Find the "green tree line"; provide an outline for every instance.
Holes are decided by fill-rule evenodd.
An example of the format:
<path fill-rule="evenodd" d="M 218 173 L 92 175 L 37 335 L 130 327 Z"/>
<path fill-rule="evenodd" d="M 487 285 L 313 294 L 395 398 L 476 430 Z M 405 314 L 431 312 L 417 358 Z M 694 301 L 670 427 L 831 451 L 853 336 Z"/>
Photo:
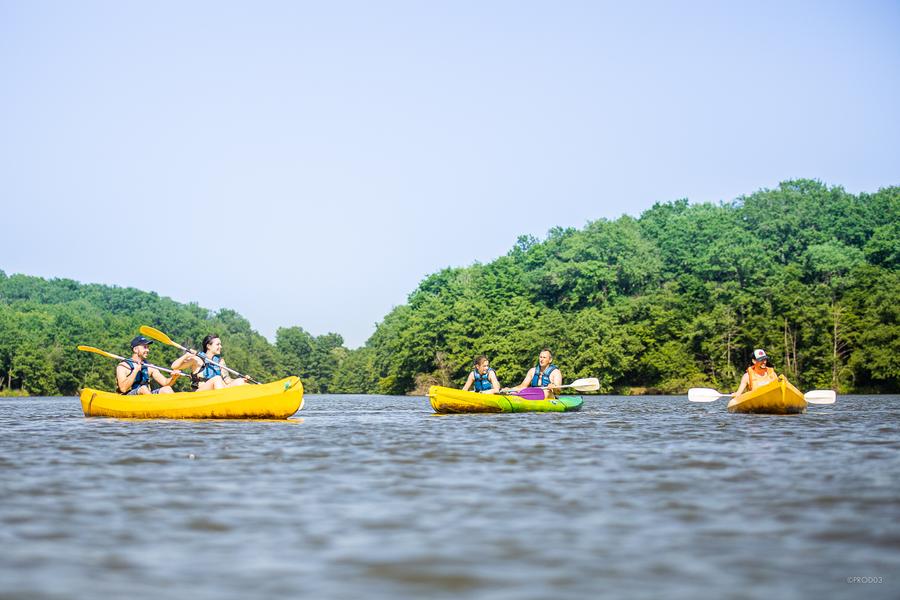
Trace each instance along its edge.
<path fill-rule="evenodd" d="M 222 335 L 229 363 L 261 380 L 299 374 L 310 393 L 421 393 L 430 383 L 461 385 L 476 354 L 488 354 L 503 384 L 517 383 L 543 346 L 550 347 L 567 378 L 599 376 L 604 392 L 637 393 L 644 391 L 679 393 L 696 384 L 733 389 L 754 347 L 765 347 L 777 368 L 802 388 L 831 387 L 842 391 L 900 392 L 900 187 L 856 195 L 812 180 L 796 180 L 721 204 L 690 204 L 685 200 L 657 204 L 639 216 L 589 222 L 583 229 L 553 228 L 543 240 L 523 235 L 507 254 L 489 263 L 442 270 L 427 277 L 403 304 L 387 314 L 363 347 L 348 351 L 338 333 L 314 336 L 299 327 L 280 328 L 273 344 L 252 329 L 248 321 L 232 310 L 212 311 L 139 290 L 0 273 L 0 389 L 39 394 L 75 394 L 84 386 L 113 389 L 113 362 L 75 350 L 76 344 L 86 344 L 124 355 L 140 324 L 155 326 L 181 342 L 195 346 L 211 330 Z M 173 361 L 179 351 L 156 344 L 150 358 L 158 365 Z"/>
<path fill-rule="evenodd" d="M 797 179 L 723 204 L 690 204 L 685 200 L 657 204 L 639 216 L 590 222 L 582 229 L 552 228 L 544 241 L 522 236 L 508 254 L 489 263 L 444 270 L 427 277 L 403 304 L 387 315 L 364 347 L 350 354 L 365 392 L 402 393 L 434 383 L 462 383 L 476 354 L 487 353 L 503 384 L 517 384 L 544 345 L 551 348 L 567 379 L 598 376 L 604 392 L 633 393 L 643 391 L 677 393 L 701 384 L 733 390 L 755 347 L 765 347 L 778 369 L 803 388 L 830 387 L 843 391 L 899 391 L 900 380 L 900 187 L 857 196 L 815 181 Z"/>
<path fill-rule="evenodd" d="M 114 390 L 115 361 L 77 350 L 77 345 L 88 345 L 124 356 L 131 356 L 129 344 L 141 325 L 155 326 L 186 346 L 196 348 L 204 336 L 213 332 L 222 335 L 229 363 L 261 380 L 271 380 L 294 374 L 301 376 L 308 391 L 328 393 L 335 365 L 342 363 L 346 353 L 341 336 L 332 333 L 316 337 L 298 327 L 279 328 L 275 345 L 252 329 L 249 322 L 234 311 L 225 309 L 214 312 L 192 304 L 181 304 L 151 292 L 93 284 L 82 284 L 66 279 L 49 280 L 23 275 L 7 275 L 0 270 L 0 394 L 20 390 L 33 395 L 76 395 L 84 387 Z M 181 354 L 177 349 L 157 343 L 152 346 L 150 361 L 163 367 L 169 364 Z M 184 378 L 176 383 L 177 390 L 187 390 L 190 384 Z"/>

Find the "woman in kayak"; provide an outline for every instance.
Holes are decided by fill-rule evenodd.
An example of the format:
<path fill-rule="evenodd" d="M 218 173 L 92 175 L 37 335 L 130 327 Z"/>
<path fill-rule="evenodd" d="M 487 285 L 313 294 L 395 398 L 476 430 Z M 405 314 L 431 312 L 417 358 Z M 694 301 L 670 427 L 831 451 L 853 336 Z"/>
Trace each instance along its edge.
<path fill-rule="evenodd" d="M 552 364 L 552 354 L 548 348 L 543 348 L 539 355 L 538 363 L 528 371 L 525 377 L 520 385 L 513 388 L 509 388 L 501 391 L 519 391 L 527 387 L 544 387 L 545 399 L 557 395 L 559 387 L 562 385 L 562 377 L 561 372 L 557 366 Z"/>
<path fill-rule="evenodd" d="M 463 391 L 467 391 L 474 386 L 474 391 L 479 393 L 494 394 L 500 390 L 500 385 L 495 372 L 489 365 L 488 357 L 481 355 L 474 360 L 474 369 L 470 372 L 463 388 Z"/>
<path fill-rule="evenodd" d="M 131 358 L 119 363 L 116 368 L 117 393 L 125 395 L 162 394 L 173 393 L 172 383 L 177 380 L 179 373 L 174 373 L 168 380 L 157 369 L 144 364 L 149 353 L 149 346 L 153 342 L 142 336 L 137 336 L 131 341 L 132 353 Z M 152 377 L 161 387 L 151 391 L 150 382 Z"/>
<path fill-rule="evenodd" d="M 745 391 L 751 391 L 778 379 L 774 369 L 768 366 L 768 357 L 763 349 L 757 349 L 753 351 L 752 364 L 743 375 L 741 379 L 739 389 L 732 395 L 735 397 L 740 396 Z"/>
<path fill-rule="evenodd" d="M 222 344 L 218 334 L 209 334 L 203 339 L 202 346 L 203 350 L 199 352 L 192 350 L 184 354 L 173 363 L 171 368 L 175 370 L 189 367 L 191 371 L 191 391 L 199 391 L 237 386 L 247 383 L 246 378 L 233 379 L 228 375 L 225 362 L 221 355 L 222 351 Z"/>

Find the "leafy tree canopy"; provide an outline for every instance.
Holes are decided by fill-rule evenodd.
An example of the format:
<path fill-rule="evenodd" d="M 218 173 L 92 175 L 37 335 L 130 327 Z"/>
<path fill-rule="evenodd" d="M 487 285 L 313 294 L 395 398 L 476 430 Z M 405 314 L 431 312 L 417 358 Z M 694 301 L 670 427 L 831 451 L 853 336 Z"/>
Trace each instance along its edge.
<path fill-rule="evenodd" d="M 723 204 L 691 204 L 685 200 L 657 204 L 638 217 L 594 220 L 581 229 L 553 227 L 544 240 L 521 235 L 508 253 L 489 263 L 444 269 L 429 276 L 408 296 L 408 302 L 388 312 L 364 347 L 349 351 L 337 333 L 315 336 L 296 326 L 279 328 L 274 345 L 253 330 L 247 320 L 232 310 L 213 311 L 140 290 L 0 273 L 0 390 L 21 390 L 34 394 L 75 394 L 84 386 L 113 388 L 113 363 L 75 350 L 80 343 L 122 354 L 140 325 L 152 325 L 193 347 L 210 331 L 222 335 L 229 363 L 261 380 L 299 374 L 309 392 L 398 394 L 422 391 L 431 382 L 461 386 L 477 354 L 487 354 L 504 385 L 517 384 L 543 347 L 551 348 L 566 380 L 588 376 L 599 377 L 604 392 L 683 392 L 692 384 L 734 389 L 754 347 L 764 347 L 778 369 L 803 388 L 833 387 L 842 391 L 900 391 L 900 187 L 856 196 L 813 180 L 795 180 Z M 150 358 L 159 364 L 173 361 L 178 351 L 156 344 Z"/>

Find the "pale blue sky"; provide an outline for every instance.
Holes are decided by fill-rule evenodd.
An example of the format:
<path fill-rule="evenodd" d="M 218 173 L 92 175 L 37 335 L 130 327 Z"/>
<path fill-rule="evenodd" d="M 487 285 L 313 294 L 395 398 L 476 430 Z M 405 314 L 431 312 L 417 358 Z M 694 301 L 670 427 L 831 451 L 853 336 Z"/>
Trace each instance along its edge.
<path fill-rule="evenodd" d="M 211 308 L 234 308 L 271 339 L 277 326 L 300 325 L 315 334 L 338 331 L 351 347 L 361 345 L 392 306 L 399 305 L 426 275 L 442 268 L 489 261 L 507 252 L 521 233 L 542 237 L 552 225 L 581 227 L 589 220 L 639 214 L 654 203 L 686 197 L 695 202 L 726 200 L 795 177 L 817 178 L 855 193 L 900 184 L 900 2 L 393 2 L 58 2 L 0 0 L 0 270 L 142 288 Z"/>

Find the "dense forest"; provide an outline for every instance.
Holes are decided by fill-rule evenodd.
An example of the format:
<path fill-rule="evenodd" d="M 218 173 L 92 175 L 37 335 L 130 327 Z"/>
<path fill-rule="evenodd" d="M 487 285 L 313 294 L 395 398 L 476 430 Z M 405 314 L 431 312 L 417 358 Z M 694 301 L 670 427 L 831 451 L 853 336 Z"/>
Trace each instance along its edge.
<path fill-rule="evenodd" d="M 680 393 L 697 384 L 733 390 L 753 348 L 765 347 L 777 368 L 803 389 L 829 387 L 842 391 L 900 392 L 900 186 L 857 196 L 812 180 L 797 180 L 723 204 L 690 204 L 685 200 L 657 204 L 639 216 L 590 222 L 583 229 L 553 228 L 543 241 L 523 235 L 508 254 L 489 263 L 442 270 L 426 278 L 404 303 L 389 312 L 362 349 L 347 350 L 340 335 L 313 336 L 299 327 L 279 328 L 274 345 L 252 330 L 248 322 L 232 310 L 211 311 L 136 290 L 0 273 L 0 387 L 35 394 L 74 394 L 83 386 L 113 388 L 113 362 L 74 350 L 81 343 L 122 354 L 140 325 L 151 325 L 190 345 L 212 330 L 222 334 L 229 363 L 259 379 L 299 374 L 308 392 L 402 394 L 424 390 L 430 383 L 461 385 L 476 354 L 487 353 L 503 385 L 517 384 L 542 347 L 550 347 L 566 378 L 599 376 L 604 393 Z M 150 358 L 158 364 L 172 362 L 178 350 L 156 344 Z"/>
<path fill-rule="evenodd" d="M 344 362 L 347 352 L 339 335 L 331 334 L 315 337 L 298 327 L 279 328 L 274 346 L 252 329 L 248 321 L 235 312 L 227 309 L 213 312 L 193 304 L 181 304 L 167 298 L 134 289 L 79 283 L 64 279 L 47 280 L 23 275 L 7 276 L 0 270 L 0 394 L 20 390 L 33 395 L 76 395 L 83 386 L 113 390 L 115 361 L 75 349 L 77 345 L 92 346 L 121 356 L 131 356 L 129 341 L 136 335 L 141 325 L 150 325 L 163 331 L 183 345 L 196 348 L 207 333 L 214 332 L 222 336 L 225 355 L 230 365 L 260 380 L 270 380 L 290 374 L 300 374 L 308 391 L 328 392 L 336 367 Z M 181 354 L 177 349 L 157 343 L 152 346 L 149 362 L 166 367 Z M 190 385 L 185 378 L 176 383 L 177 391 L 186 391 Z"/>

